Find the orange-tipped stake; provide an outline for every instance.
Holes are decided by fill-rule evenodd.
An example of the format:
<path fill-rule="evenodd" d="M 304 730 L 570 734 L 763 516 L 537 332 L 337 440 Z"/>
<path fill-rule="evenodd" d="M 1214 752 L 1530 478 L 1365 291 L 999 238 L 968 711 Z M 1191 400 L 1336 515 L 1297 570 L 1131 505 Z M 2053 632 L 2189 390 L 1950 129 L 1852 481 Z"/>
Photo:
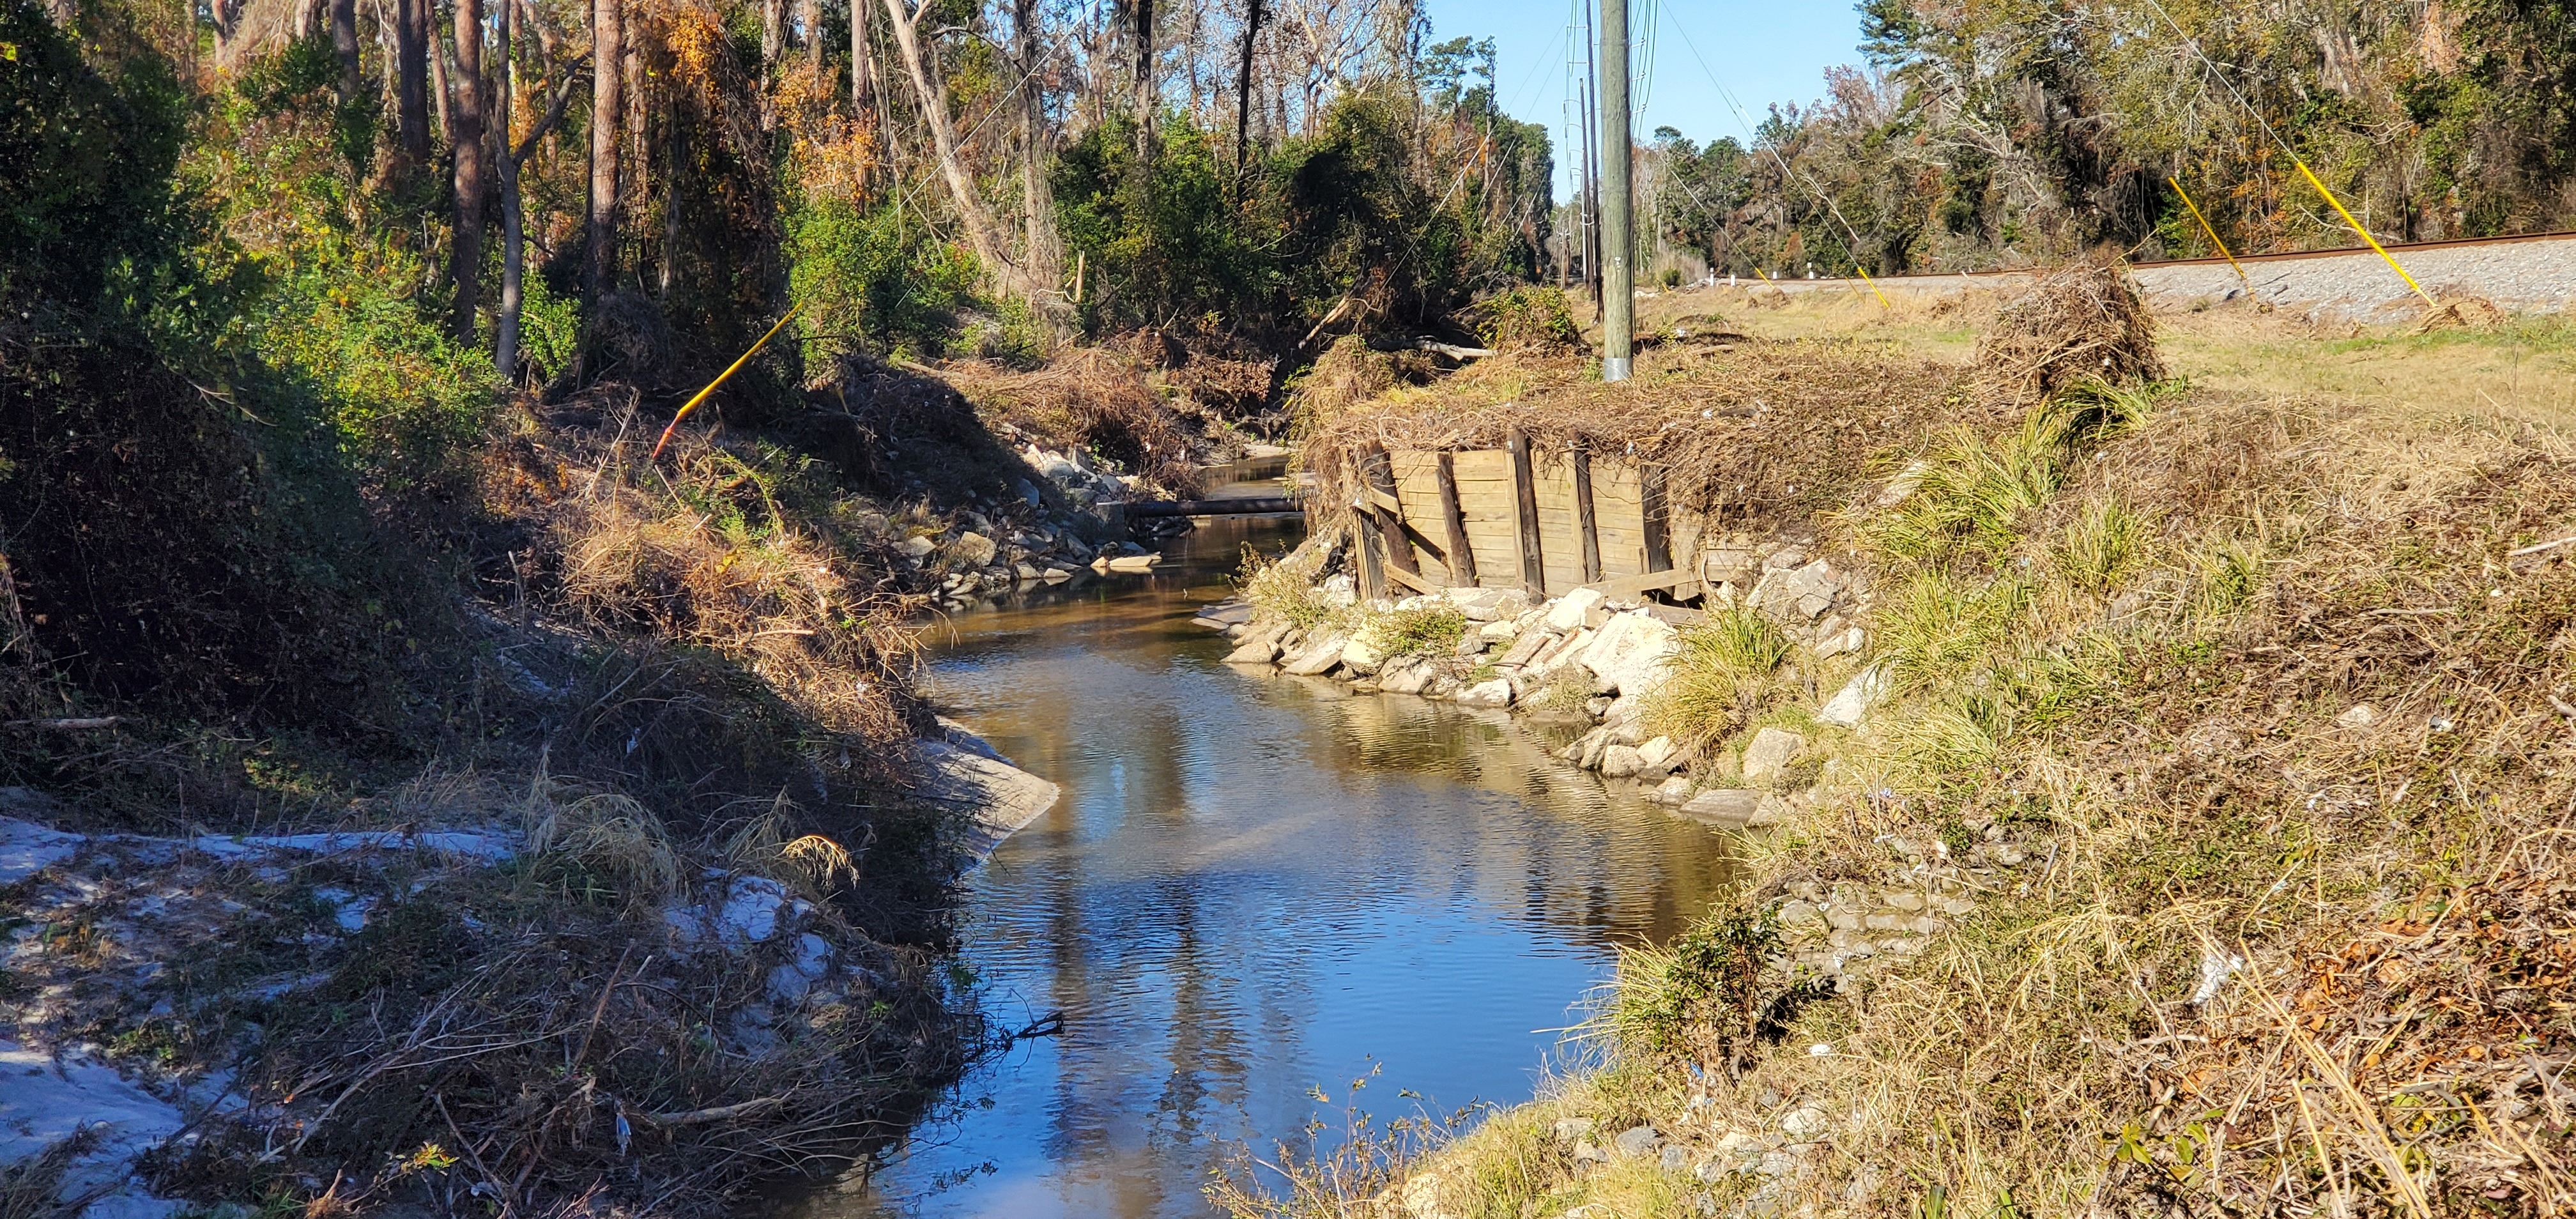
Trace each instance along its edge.
<path fill-rule="evenodd" d="M 2254 296 L 2248 277 L 2223 241 L 2189 195 L 2174 177 L 2169 176 L 2168 181 L 2207 235 L 2238 276 L 2249 300 Z"/>
<path fill-rule="evenodd" d="M 661 434 L 647 461 L 656 460 L 673 435 L 679 423 L 756 354 L 790 321 L 800 313 L 803 307 L 801 303 L 792 308 L 739 358 L 685 404 Z"/>
<path fill-rule="evenodd" d="M 1885 294 L 1876 285 L 1873 279 L 1869 277 L 1864 269 L 1855 264 L 1855 270 L 1885 308 L 1893 308 Z"/>

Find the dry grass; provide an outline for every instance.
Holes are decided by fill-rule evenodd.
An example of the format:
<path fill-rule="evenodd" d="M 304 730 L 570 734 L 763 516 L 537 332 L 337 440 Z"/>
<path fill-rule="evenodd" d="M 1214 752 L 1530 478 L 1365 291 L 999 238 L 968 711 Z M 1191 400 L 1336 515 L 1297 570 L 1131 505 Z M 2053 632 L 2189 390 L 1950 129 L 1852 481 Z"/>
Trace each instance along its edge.
<path fill-rule="evenodd" d="M 2445 372 L 2475 365 L 2487 386 L 2563 359 L 2554 322 L 2524 331 L 2299 340 L 2291 329 L 2227 334 L 2193 316 L 2175 327 L 2183 372 L 2263 346 L 2296 353 L 2239 373 L 2298 395 L 2204 388 L 2146 399 L 2125 426 L 2072 437 L 2044 422 L 1921 437 L 1904 452 L 1948 471 L 1899 509 L 1851 512 L 1830 528 L 1879 571 L 1873 643 L 1912 677 L 1907 693 L 1835 749 L 1816 808 L 1754 848 L 1744 914 L 1774 910 L 1794 886 L 1888 886 L 1909 872 L 1900 844 L 1972 843 L 1989 823 L 2028 853 L 2025 865 L 1969 875 L 1977 907 L 1931 938 L 1920 956 L 1864 970 L 1841 995 L 1801 1004 L 1745 1059 L 1741 1010 L 1776 1007 L 1815 981 L 1803 965 L 1765 970 L 1753 1004 L 1667 1018 L 1668 999 L 1721 993 L 1679 953 L 1637 958 L 1612 1009 L 1642 1016 L 1597 1079 L 1635 1081 L 1542 1102 L 1538 1112 L 1649 1118 L 1702 1153 L 1725 1131 L 1774 1129 L 1788 1103 L 1816 1105 L 1831 1127 L 1783 1203 L 1831 1214 L 2553 1215 L 2576 1203 L 2576 844 L 2576 675 L 2568 671 L 2576 608 L 2576 535 L 2576 447 L 2546 422 L 2557 385 L 2535 379 L 2509 404 L 2428 389 Z M 1540 1171 L 1508 1190 L 1453 1198 L 1460 1214 L 1556 1213 L 1594 1201 L 1620 1214 L 1680 1213 L 1704 1190 L 1722 1211 L 1743 1202 L 1761 1178 L 1685 1183 L 1633 1164 L 1582 1175 L 1516 1127 L 1464 1140 L 1421 1170 L 1448 1180 L 1534 1163 Z M 2424 374 L 2327 397 L 2339 350 Z M 1759 717 L 1721 705 L 1733 731 Z"/>
<path fill-rule="evenodd" d="M 533 525 L 538 543 L 512 577 L 551 614 L 603 635 L 701 649 L 738 664 L 822 729 L 861 742 L 883 778 L 899 774 L 898 747 L 927 716 L 910 690 L 918 658 L 905 621 L 922 603 L 899 582 L 898 531 L 889 520 L 861 523 L 834 509 L 835 495 L 808 461 L 751 441 L 684 432 L 660 465 L 647 460 L 650 429 L 636 424 L 632 403 L 612 403 L 594 427 L 557 427 L 511 447 L 488 480 L 501 507 Z"/>
<path fill-rule="evenodd" d="M 1198 439 L 1169 400 L 1148 381 L 1145 368 L 1130 355 L 1109 348 L 1071 348 L 1034 371 L 1023 372 L 984 362 L 956 362 L 943 367 L 941 374 L 970 398 L 1019 428 L 1114 459 L 1166 493 L 1184 499 L 1198 492 Z"/>

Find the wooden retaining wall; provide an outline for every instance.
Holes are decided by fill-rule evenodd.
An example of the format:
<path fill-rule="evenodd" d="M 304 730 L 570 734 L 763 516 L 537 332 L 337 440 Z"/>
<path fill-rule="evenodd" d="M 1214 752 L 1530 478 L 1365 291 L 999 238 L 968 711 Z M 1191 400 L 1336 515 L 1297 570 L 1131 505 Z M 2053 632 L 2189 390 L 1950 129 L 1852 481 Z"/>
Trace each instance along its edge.
<path fill-rule="evenodd" d="M 1456 586 L 1519 588 L 1535 601 L 1587 586 L 1620 598 L 1660 589 L 1676 602 L 1701 596 L 1701 523 L 1694 514 L 1676 512 L 1666 501 L 1662 468 L 1578 450 L 1540 451 L 1516 434 L 1500 450 L 1376 451 L 1361 456 L 1366 489 L 1357 510 L 1362 591 L 1366 596 L 1401 596 Z M 1676 553 L 1693 560 L 1676 568 Z"/>

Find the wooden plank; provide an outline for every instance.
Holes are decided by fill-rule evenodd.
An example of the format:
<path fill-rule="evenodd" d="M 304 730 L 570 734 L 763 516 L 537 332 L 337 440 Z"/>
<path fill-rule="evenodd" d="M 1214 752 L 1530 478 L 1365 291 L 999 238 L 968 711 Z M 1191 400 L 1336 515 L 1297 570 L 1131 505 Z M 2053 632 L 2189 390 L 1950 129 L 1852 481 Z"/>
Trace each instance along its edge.
<path fill-rule="evenodd" d="M 1529 443 L 1525 435 L 1515 429 L 1508 434 L 1506 444 L 1512 467 L 1516 513 L 1516 538 L 1520 555 L 1520 570 L 1526 594 L 1534 601 L 1547 597 L 1542 546 L 1537 518 L 1537 508 Z"/>
<path fill-rule="evenodd" d="M 1393 583 L 1406 587 L 1417 593 L 1427 594 L 1437 592 L 1440 586 L 1433 583 L 1421 575 L 1393 568 L 1389 568 L 1386 574 Z"/>
<path fill-rule="evenodd" d="M 1394 571 L 1419 577 L 1420 571 L 1411 541 L 1407 535 L 1401 511 L 1401 501 L 1394 496 L 1394 478 L 1389 456 L 1384 448 L 1372 448 L 1363 458 L 1363 471 L 1373 516 L 1385 548 L 1385 562 Z"/>
<path fill-rule="evenodd" d="M 1352 528 L 1353 538 L 1360 560 L 1360 591 L 1363 598 L 1373 600 L 1384 595 L 1385 579 L 1379 550 L 1380 542 L 1376 529 L 1355 522 Z"/>
<path fill-rule="evenodd" d="M 1603 578 L 1599 533 L 1595 512 L 1590 454 L 1588 450 L 1576 449 L 1572 455 L 1574 495 L 1583 579 L 1587 582 L 1597 581 Z"/>
<path fill-rule="evenodd" d="M 1650 572 L 1661 572 L 1674 569 L 1669 541 L 1664 468 L 1658 465 L 1640 466 L 1640 484 L 1644 523 L 1645 569 Z"/>
<path fill-rule="evenodd" d="M 1697 584 L 1697 576 L 1686 570 L 1669 569 L 1601 581 L 1587 586 L 1613 599 L 1632 598 L 1649 591 L 1675 588 L 1686 583 Z"/>
<path fill-rule="evenodd" d="M 1473 586 L 1478 583 L 1478 569 L 1466 529 L 1465 519 L 1455 474 L 1453 454 L 1443 451 L 1436 457 L 1436 475 L 1443 517 L 1452 565 L 1453 583 Z"/>

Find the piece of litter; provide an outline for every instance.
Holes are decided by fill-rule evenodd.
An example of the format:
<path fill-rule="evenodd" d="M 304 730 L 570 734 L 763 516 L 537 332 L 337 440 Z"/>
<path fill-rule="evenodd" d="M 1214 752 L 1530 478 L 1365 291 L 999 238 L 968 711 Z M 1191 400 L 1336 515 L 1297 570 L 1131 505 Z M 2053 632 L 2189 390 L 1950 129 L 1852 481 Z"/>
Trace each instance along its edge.
<path fill-rule="evenodd" d="M 2206 952 L 2202 964 L 2202 981 L 2189 1002 L 2195 1006 L 2204 1006 L 2216 997 L 2232 974 L 2245 968 L 2246 962 L 2242 956 L 2230 954 L 2223 957 L 2215 952 Z"/>
<path fill-rule="evenodd" d="M 1833 1046 L 1829 1043 L 1818 1042 L 1810 1045 L 1807 1052 L 1812 1057 L 1824 1057 L 1831 1056 L 1834 1052 Z"/>

